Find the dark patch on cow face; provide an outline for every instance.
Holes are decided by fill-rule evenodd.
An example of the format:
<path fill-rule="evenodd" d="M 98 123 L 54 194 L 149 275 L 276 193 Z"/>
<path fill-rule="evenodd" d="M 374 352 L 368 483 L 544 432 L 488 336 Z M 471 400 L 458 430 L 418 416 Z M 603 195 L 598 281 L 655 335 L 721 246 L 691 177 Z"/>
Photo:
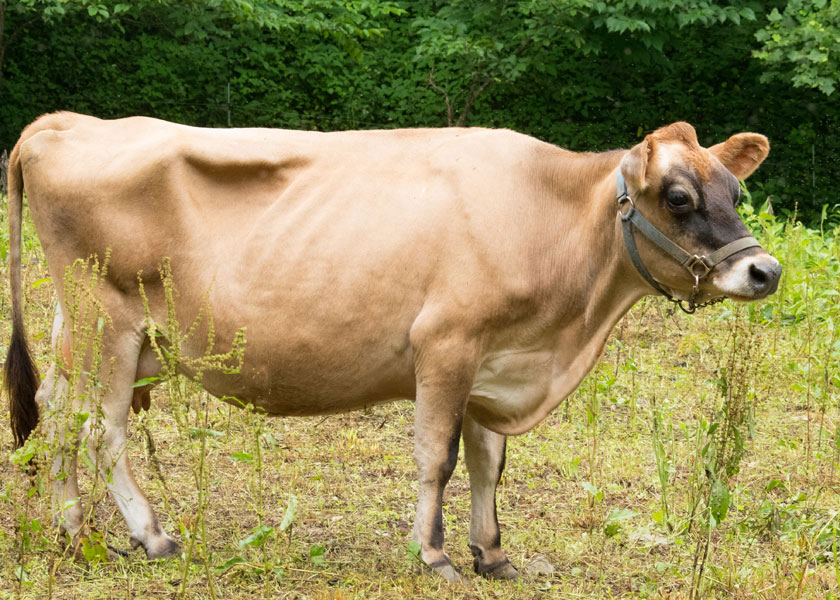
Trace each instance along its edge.
<path fill-rule="evenodd" d="M 671 169 L 663 179 L 659 192 L 659 207 L 663 214 L 670 214 L 678 235 L 675 240 L 689 252 L 697 254 L 708 254 L 732 241 L 750 235 L 737 213 L 736 207 L 740 199 L 740 185 L 737 179 L 723 167 L 719 167 L 711 171 L 708 178 L 704 180 L 697 171 L 689 167 L 679 166 Z"/>

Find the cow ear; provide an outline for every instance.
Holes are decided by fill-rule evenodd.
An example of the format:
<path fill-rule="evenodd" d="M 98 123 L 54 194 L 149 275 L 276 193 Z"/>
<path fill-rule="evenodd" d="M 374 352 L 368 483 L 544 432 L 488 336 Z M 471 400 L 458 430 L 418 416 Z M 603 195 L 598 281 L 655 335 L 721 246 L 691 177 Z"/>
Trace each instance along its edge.
<path fill-rule="evenodd" d="M 652 154 L 654 141 L 649 134 L 643 141 L 632 148 L 622 159 L 620 163 L 620 169 L 623 176 L 628 185 L 638 192 L 643 192 L 647 186 L 646 177 L 650 155 Z"/>
<path fill-rule="evenodd" d="M 753 133 L 742 133 L 731 136 L 726 142 L 715 145 L 707 150 L 714 156 L 731 172 L 740 180 L 745 179 L 757 169 L 767 156 L 769 152 L 769 142 L 765 136 Z"/>

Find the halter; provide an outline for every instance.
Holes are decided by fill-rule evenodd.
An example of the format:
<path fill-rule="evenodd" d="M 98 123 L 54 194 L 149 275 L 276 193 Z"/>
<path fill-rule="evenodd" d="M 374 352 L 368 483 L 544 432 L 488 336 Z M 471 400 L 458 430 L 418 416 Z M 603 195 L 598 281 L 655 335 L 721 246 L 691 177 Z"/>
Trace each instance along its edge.
<path fill-rule="evenodd" d="M 626 183 L 619 168 L 617 179 L 617 195 L 618 213 L 621 219 L 626 246 L 632 262 L 636 269 L 653 288 L 688 314 L 694 313 L 697 309 L 723 301 L 723 297 L 717 298 L 698 304 L 694 301 L 699 293 L 699 284 L 717 265 L 736 253 L 752 247 L 760 247 L 759 242 L 751 236 L 741 238 L 727 244 L 708 255 L 691 254 L 667 237 L 645 218 L 635 206 L 634 202 L 628 193 Z M 649 240 L 681 264 L 695 280 L 691 295 L 686 306 L 683 300 L 678 300 L 666 291 L 652 276 L 643 263 L 637 249 L 633 232 L 633 226 Z"/>

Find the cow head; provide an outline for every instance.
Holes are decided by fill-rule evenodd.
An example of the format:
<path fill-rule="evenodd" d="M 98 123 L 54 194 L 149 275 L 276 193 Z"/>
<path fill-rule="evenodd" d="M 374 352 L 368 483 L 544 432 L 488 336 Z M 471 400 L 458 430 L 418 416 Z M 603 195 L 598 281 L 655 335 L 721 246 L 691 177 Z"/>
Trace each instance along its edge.
<path fill-rule="evenodd" d="M 687 260 L 682 264 L 649 237 L 636 231 L 637 256 L 647 269 L 663 293 L 694 304 L 725 296 L 737 300 L 748 301 L 762 298 L 776 291 L 781 272 L 779 262 L 750 239 L 750 233 L 735 210 L 741 193 L 739 180 L 748 177 L 768 155 L 770 145 L 764 136 L 752 133 L 736 134 L 725 142 L 707 149 L 700 146 L 693 127 L 686 123 L 674 123 L 649 135 L 622 158 L 620 168 L 633 209 L 681 249 L 696 258 L 716 257 L 718 261 L 710 270 L 701 262 Z"/>

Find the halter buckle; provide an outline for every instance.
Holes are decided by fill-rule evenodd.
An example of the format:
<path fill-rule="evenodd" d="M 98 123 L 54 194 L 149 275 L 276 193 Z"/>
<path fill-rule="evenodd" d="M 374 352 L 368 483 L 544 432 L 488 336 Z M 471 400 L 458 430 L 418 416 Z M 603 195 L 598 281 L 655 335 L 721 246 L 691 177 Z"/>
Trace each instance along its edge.
<path fill-rule="evenodd" d="M 705 278 L 713 268 L 706 261 L 705 255 L 702 256 L 698 255 L 694 255 L 686 266 L 690 273 L 695 277 L 696 285 L 699 285 L 699 279 Z"/>

